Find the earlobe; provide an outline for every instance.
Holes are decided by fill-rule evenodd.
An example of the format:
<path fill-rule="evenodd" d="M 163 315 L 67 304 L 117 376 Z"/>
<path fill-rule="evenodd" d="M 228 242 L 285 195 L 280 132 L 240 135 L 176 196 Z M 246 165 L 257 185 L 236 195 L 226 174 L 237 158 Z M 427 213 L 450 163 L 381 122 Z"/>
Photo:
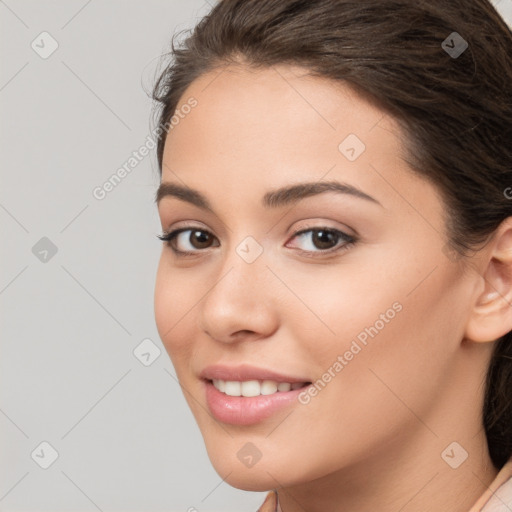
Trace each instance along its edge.
<path fill-rule="evenodd" d="M 502 222 L 490 240 L 482 251 L 479 257 L 483 258 L 482 263 L 483 272 L 481 276 L 481 290 L 477 295 L 467 324 L 465 336 L 468 340 L 476 342 L 493 342 L 512 330 L 512 216 Z"/>

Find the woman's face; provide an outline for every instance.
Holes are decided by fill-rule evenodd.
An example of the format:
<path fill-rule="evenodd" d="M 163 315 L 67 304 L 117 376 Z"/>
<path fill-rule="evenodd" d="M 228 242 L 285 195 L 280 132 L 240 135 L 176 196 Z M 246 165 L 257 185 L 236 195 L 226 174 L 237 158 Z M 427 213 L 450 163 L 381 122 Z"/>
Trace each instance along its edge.
<path fill-rule="evenodd" d="M 309 481 L 373 460 L 387 460 L 415 438 L 414 452 L 436 449 L 438 454 L 453 438 L 461 394 L 476 390 L 461 378 L 461 345 L 473 285 L 445 252 L 445 212 L 434 186 L 411 172 L 401 156 L 400 135 L 393 120 L 342 84 L 308 76 L 299 68 L 278 66 L 263 71 L 233 66 L 201 76 L 189 86 L 178 106 L 179 117 L 167 137 L 163 159 L 162 183 L 194 190 L 194 194 L 169 188 L 163 189 L 158 205 L 162 228 L 166 232 L 185 228 L 169 243 L 189 255 L 176 255 L 170 245 L 163 244 L 155 291 L 155 312 L 158 331 L 174 365 L 186 399 L 203 434 L 210 459 L 220 475 L 233 486 L 255 491 Z M 199 205 L 199 194 L 209 206 Z"/>

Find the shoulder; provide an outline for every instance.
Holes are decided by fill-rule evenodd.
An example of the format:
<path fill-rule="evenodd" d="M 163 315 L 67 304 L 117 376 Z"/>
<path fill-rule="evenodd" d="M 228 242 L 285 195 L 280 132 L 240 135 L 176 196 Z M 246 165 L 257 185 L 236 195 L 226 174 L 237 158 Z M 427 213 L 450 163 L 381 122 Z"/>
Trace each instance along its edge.
<path fill-rule="evenodd" d="M 264 502 L 263 503 L 257 511 L 258 512 L 276 512 L 277 508 L 277 495 L 275 491 L 270 491 L 267 495 Z"/>
<path fill-rule="evenodd" d="M 512 457 L 501 469 L 489 487 L 468 512 L 509 512 L 512 508 Z"/>

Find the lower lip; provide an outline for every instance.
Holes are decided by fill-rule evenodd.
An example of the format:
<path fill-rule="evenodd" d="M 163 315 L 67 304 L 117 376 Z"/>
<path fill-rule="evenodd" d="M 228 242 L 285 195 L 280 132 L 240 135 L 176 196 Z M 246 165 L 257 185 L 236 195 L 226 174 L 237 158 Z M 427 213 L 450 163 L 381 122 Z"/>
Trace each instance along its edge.
<path fill-rule="evenodd" d="M 207 404 L 210 411 L 216 419 L 222 422 L 234 425 L 251 425 L 263 421 L 284 408 L 294 402 L 298 402 L 297 398 L 299 394 L 307 388 L 307 386 L 286 392 L 277 392 L 271 395 L 261 395 L 253 397 L 244 397 L 230 396 L 223 393 L 216 388 L 211 381 L 205 381 Z"/>

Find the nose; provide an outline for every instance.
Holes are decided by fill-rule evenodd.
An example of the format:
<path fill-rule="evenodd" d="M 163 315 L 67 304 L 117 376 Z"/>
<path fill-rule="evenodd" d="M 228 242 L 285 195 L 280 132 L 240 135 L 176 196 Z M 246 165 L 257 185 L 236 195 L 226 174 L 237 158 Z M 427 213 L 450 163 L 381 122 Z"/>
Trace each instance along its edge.
<path fill-rule="evenodd" d="M 210 289 L 199 305 L 199 320 L 201 329 L 213 339 L 223 343 L 233 343 L 249 339 L 253 340 L 268 337 L 277 329 L 278 321 L 278 307 L 273 298 L 279 295 L 278 291 L 274 289 L 279 283 L 267 267 L 263 255 L 251 263 L 244 260 L 233 248 L 208 285 Z"/>

